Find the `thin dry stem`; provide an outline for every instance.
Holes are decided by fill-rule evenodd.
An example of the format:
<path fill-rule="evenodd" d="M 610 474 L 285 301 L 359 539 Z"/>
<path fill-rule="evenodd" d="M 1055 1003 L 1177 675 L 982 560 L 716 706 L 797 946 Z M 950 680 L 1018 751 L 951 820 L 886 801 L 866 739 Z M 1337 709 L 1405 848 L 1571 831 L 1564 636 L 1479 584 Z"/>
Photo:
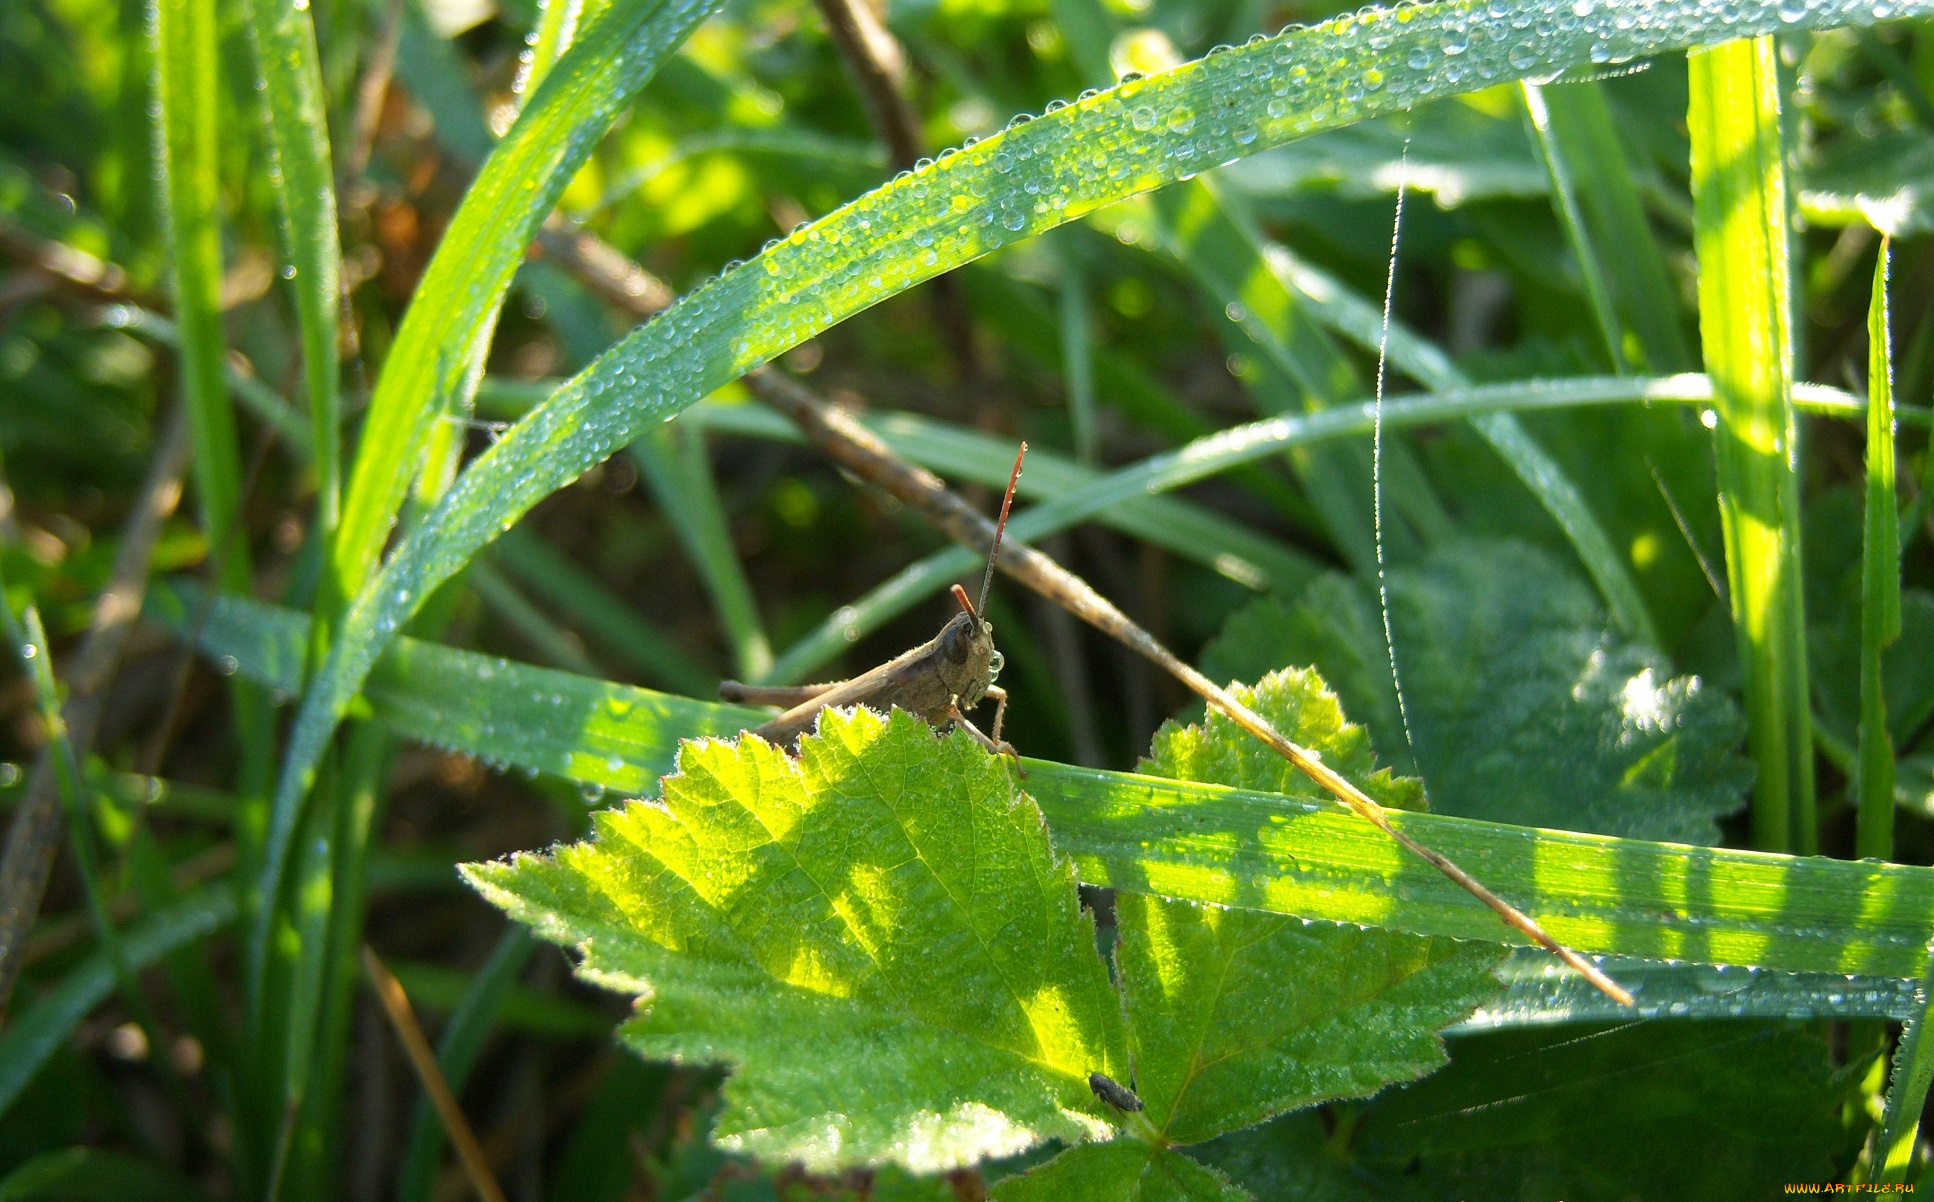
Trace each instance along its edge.
<path fill-rule="evenodd" d="M 479 1140 L 464 1115 L 415 1017 L 403 987 L 368 945 L 363 945 L 361 959 L 374 990 L 392 1024 L 412 1066 L 441 1121 L 477 1194 L 488 1202 L 506 1202 L 505 1196 L 495 1179 Z"/>
<path fill-rule="evenodd" d="M 1452 861 L 1395 827 L 1383 807 L 1311 753 L 1280 734 L 1268 721 L 1163 647 L 1157 640 L 1084 581 L 1042 553 L 1022 544 L 1011 544 L 999 563 L 1004 572 L 1157 664 L 1283 756 L 1334 797 L 1488 906 L 1508 925 L 1546 949 L 1622 1005 L 1634 1005 L 1634 997 L 1584 957 L 1557 942 L 1537 922 L 1492 892 Z M 962 545 L 985 550 L 993 544 L 994 524 L 950 490 L 933 474 L 902 461 L 851 416 L 776 373 L 767 370 L 747 379 L 756 394 L 792 419 L 817 447 L 856 474 L 919 510 Z"/>

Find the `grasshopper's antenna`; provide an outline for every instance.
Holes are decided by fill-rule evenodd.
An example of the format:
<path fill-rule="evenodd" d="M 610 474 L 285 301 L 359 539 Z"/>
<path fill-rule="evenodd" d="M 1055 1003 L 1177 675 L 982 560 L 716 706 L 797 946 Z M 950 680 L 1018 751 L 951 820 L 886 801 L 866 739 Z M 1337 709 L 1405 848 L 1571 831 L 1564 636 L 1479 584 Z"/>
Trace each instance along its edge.
<path fill-rule="evenodd" d="M 993 578 L 1006 523 L 1021 473 L 1023 461 L 1027 450 L 1027 444 L 1023 441 L 1019 446 L 1008 486 L 1005 492 L 980 594 L 978 612 L 984 613 L 987 599 Z"/>

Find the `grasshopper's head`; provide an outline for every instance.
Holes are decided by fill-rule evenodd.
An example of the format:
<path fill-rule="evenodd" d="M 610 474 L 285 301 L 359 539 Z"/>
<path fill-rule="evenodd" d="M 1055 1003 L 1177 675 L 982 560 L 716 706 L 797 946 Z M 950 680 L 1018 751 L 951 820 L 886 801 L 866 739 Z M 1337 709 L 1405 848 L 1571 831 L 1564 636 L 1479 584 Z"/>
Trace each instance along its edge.
<path fill-rule="evenodd" d="M 1003 664 L 1003 657 L 993 644 L 992 625 L 974 607 L 963 588 L 956 584 L 952 590 L 962 609 L 944 627 L 938 639 L 941 651 L 960 686 L 958 690 L 960 703 L 964 706 L 978 704 L 989 685 L 994 683 Z"/>

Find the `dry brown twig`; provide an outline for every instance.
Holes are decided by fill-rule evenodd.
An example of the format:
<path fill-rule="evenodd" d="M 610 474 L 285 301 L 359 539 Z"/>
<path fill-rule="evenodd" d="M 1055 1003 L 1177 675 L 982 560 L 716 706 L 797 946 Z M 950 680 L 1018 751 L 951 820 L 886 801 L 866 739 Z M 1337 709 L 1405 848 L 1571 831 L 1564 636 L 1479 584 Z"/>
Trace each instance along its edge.
<path fill-rule="evenodd" d="M 416 1018 L 401 983 L 366 944 L 361 951 L 362 962 L 372 987 L 394 1028 L 416 1075 L 430 1100 L 477 1194 L 487 1202 L 508 1202 L 495 1178 L 483 1149 L 461 1109 Z"/>
<path fill-rule="evenodd" d="M 1332 796 L 1488 906 L 1507 925 L 1536 942 L 1622 1005 L 1634 1005 L 1634 998 L 1585 957 L 1557 942 L 1537 923 L 1450 860 L 1393 825 L 1384 807 L 1207 677 L 1177 657 L 1087 583 L 1044 554 L 1022 544 L 1009 543 L 998 565 L 1003 572 L 1151 660 L 1281 755 Z M 932 474 L 902 461 L 852 416 L 769 369 L 747 379 L 757 395 L 790 418 L 815 446 L 858 476 L 924 514 L 956 541 L 984 553 L 992 546 L 995 525 Z"/>

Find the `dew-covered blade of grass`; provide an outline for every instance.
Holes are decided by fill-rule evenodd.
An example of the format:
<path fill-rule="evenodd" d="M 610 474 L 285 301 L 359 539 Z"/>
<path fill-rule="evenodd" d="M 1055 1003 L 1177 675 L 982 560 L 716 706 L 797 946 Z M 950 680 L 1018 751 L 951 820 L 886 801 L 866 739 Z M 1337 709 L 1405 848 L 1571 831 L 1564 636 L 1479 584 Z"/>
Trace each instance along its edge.
<path fill-rule="evenodd" d="M 155 45 L 157 145 L 168 236 L 183 396 L 191 416 L 194 486 L 211 550 L 226 588 L 245 590 L 250 582 L 248 547 L 234 536 L 241 499 L 241 471 L 235 423 L 224 382 L 225 342 L 221 311 L 222 259 L 219 219 L 218 103 L 220 82 L 217 17 L 214 0 L 155 0 L 150 24 Z"/>
<path fill-rule="evenodd" d="M 1909 977 L 1920 970 L 1934 912 L 1934 869 L 1686 846 L 1528 828 L 1426 814 L 1393 815 L 1411 834 L 1479 874 L 1498 891 L 1538 917 L 1555 937 L 1582 951 L 1803 972 Z M 1215 904 L 1492 942 L 1514 937 L 1491 911 L 1356 816 L 1333 804 L 1028 759 L 1026 786 L 1049 820 L 1057 847 L 1075 858 L 1083 881 Z M 478 757 L 499 770 L 558 775 L 581 782 L 586 798 L 655 793 L 683 738 L 730 735 L 765 719 L 761 712 L 670 696 L 400 638 L 370 678 L 366 694 L 376 718 L 400 735 Z M 201 644 L 278 688 L 294 686 L 307 619 L 291 612 L 223 596 L 216 603 Z M 181 599 L 160 591 L 155 612 L 183 614 Z"/>
<path fill-rule="evenodd" d="M 249 0 L 249 24 L 272 166 L 269 175 L 282 225 L 285 261 L 295 296 L 317 497 L 310 536 L 331 538 L 339 512 L 340 400 L 337 352 L 342 268 L 333 177 L 318 53 L 308 5 L 290 0 Z"/>
<path fill-rule="evenodd" d="M 1733 41 L 1691 53 L 1689 110 L 1702 343 L 1715 394 L 1717 468 L 1731 607 L 1743 670 L 1750 750 L 1758 770 L 1752 809 L 1754 843 L 1767 850 L 1811 850 L 1816 847 L 1812 744 L 1804 637 L 1795 415 L 1791 400 L 1791 361 L 1788 203 L 1780 122 L 1780 84 L 1775 43 L 1770 36 Z"/>
<path fill-rule="evenodd" d="M 342 525 L 325 578 L 342 599 L 355 595 L 372 568 L 413 476 L 436 415 L 458 391 L 479 339 L 486 337 L 527 244 L 570 178 L 632 97 L 700 20 L 717 7 L 716 0 L 661 0 L 655 3 L 609 5 L 555 65 L 485 163 L 427 267 L 377 385 L 344 502 Z"/>
<path fill-rule="evenodd" d="M 1901 634 L 1901 565 L 1895 469 L 1895 433 L 1888 289 L 1891 240 L 1883 238 L 1876 262 L 1868 320 L 1869 360 L 1860 679 L 1861 706 L 1858 745 L 1856 849 L 1861 856 L 1888 859 L 1893 856 L 1895 762 L 1883 684 L 1883 654 Z"/>

